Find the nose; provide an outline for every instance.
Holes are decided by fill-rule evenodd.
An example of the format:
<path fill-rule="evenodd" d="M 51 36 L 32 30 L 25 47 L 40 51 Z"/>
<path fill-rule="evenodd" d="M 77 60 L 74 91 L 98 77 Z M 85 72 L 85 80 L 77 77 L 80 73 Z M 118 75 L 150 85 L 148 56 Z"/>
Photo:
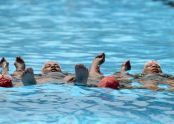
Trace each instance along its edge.
<path fill-rule="evenodd" d="M 159 66 L 155 65 L 152 65 L 152 67 L 157 68 Z"/>
<path fill-rule="evenodd" d="M 51 66 L 52 69 L 56 68 L 54 67 L 56 66 Z"/>

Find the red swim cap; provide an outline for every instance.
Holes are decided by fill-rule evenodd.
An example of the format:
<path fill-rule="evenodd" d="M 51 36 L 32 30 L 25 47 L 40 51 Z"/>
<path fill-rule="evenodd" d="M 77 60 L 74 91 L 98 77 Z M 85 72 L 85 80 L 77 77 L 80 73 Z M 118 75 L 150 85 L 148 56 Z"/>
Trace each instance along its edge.
<path fill-rule="evenodd" d="M 13 87 L 12 83 L 12 79 L 8 76 L 0 75 L 0 87 Z"/>
<path fill-rule="evenodd" d="M 118 89 L 119 87 L 119 81 L 116 80 L 114 76 L 106 76 L 108 77 L 104 77 L 98 84 L 98 87 L 103 87 L 107 88 Z"/>

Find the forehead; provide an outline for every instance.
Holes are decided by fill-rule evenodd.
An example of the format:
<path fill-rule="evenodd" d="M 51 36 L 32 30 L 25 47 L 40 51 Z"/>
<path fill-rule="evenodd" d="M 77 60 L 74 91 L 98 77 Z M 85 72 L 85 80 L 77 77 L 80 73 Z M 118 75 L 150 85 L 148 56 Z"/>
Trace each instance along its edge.
<path fill-rule="evenodd" d="M 45 65 L 56 65 L 54 64 L 60 65 L 58 63 L 53 61 L 48 61 L 50 62 L 46 62 Z"/>
<path fill-rule="evenodd" d="M 161 66 L 155 61 L 149 61 L 151 62 L 147 62 L 145 65 L 145 66 L 149 66 L 154 65 Z"/>

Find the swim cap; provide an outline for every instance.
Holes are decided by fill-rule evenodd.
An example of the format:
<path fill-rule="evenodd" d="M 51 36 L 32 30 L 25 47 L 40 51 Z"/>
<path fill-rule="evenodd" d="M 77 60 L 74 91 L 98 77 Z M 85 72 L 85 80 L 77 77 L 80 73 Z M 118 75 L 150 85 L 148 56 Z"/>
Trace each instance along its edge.
<path fill-rule="evenodd" d="M 12 79 L 8 76 L 0 75 L 0 87 L 13 87 L 12 83 Z"/>
<path fill-rule="evenodd" d="M 104 77 L 98 84 L 98 87 L 103 87 L 107 88 L 118 89 L 119 87 L 119 81 L 116 80 L 114 76 L 106 76 L 108 77 Z"/>

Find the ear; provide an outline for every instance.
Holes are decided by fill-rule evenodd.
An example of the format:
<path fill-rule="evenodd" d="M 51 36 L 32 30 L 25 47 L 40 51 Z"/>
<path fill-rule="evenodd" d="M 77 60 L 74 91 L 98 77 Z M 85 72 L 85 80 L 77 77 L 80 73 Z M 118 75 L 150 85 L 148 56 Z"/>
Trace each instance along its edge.
<path fill-rule="evenodd" d="M 125 61 L 122 65 L 121 68 L 121 70 L 119 71 L 124 72 L 130 70 L 131 70 L 131 65 L 130 60 Z"/>
<path fill-rule="evenodd" d="M 45 71 L 45 64 L 42 68 L 41 73 L 42 71 L 42 75 L 43 74 L 47 73 Z"/>

